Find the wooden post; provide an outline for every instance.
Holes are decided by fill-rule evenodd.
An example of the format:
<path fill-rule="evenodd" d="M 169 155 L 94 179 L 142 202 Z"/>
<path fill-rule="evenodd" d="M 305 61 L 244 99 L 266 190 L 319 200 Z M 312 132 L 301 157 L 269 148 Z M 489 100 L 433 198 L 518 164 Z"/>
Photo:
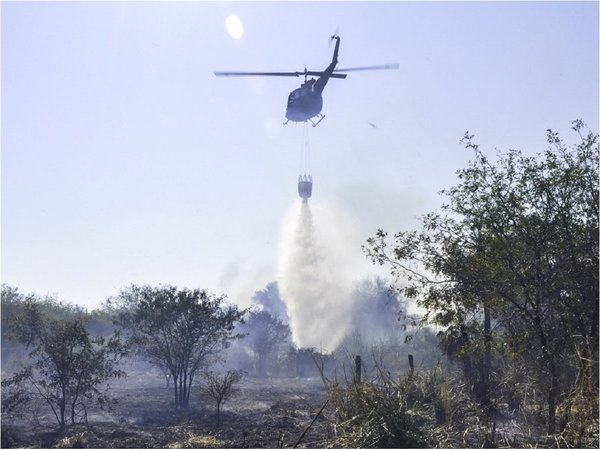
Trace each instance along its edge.
<path fill-rule="evenodd" d="M 361 375 L 362 371 L 361 356 L 356 354 L 355 359 L 355 384 L 361 384 Z"/>
<path fill-rule="evenodd" d="M 409 354 L 408 357 L 409 364 L 411 373 L 412 375 L 414 372 L 414 362 L 413 355 L 411 354 Z"/>

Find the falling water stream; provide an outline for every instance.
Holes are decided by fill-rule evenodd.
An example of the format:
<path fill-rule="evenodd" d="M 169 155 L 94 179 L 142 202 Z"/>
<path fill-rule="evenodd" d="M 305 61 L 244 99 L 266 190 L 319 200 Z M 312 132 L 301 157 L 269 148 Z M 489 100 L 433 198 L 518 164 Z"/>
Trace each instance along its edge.
<path fill-rule="evenodd" d="M 323 351 L 332 351 L 343 338 L 347 330 L 349 314 L 351 310 L 342 274 L 343 270 L 339 261 L 335 261 L 337 256 L 327 241 L 320 240 L 309 203 L 301 203 L 294 206 L 286 218 L 280 244 L 279 283 L 282 296 L 287 308 L 294 342 L 299 347 L 313 347 Z"/>

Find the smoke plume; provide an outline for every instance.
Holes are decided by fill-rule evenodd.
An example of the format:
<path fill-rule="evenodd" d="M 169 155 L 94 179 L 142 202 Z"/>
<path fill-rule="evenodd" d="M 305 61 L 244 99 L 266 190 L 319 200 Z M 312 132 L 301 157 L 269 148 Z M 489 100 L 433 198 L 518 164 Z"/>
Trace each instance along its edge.
<path fill-rule="evenodd" d="M 297 347 L 313 347 L 323 351 L 333 351 L 344 337 L 351 319 L 352 310 L 349 294 L 344 286 L 350 286 L 345 273 L 345 262 L 341 253 L 335 250 L 338 243 L 334 242 L 335 238 L 326 229 L 332 225 L 324 210 L 318 210 L 317 219 L 327 219 L 314 221 L 308 202 L 292 209 L 285 219 L 280 244 L 279 267 L 279 285 L 283 301 L 286 303 L 293 339 Z M 317 233 L 317 228 L 323 228 L 325 232 Z"/>

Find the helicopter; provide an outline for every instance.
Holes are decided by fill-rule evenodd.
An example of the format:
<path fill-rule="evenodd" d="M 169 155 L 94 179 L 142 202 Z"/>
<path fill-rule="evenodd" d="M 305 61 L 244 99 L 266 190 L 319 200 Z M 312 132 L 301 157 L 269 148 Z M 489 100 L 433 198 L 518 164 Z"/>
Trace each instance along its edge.
<path fill-rule="evenodd" d="M 322 93 L 327 83 L 330 78 L 344 79 L 348 76 L 345 72 L 368 70 L 383 70 L 398 69 L 399 64 L 390 64 L 340 69 L 335 69 L 338 62 L 338 55 L 340 43 L 340 37 L 336 35 L 330 36 L 330 42 L 336 40 L 332 61 L 324 71 L 310 71 L 305 68 L 303 72 L 232 72 L 214 71 L 215 76 L 282 76 L 295 77 L 304 76 L 304 81 L 299 88 L 292 91 L 288 97 L 284 125 L 290 122 L 305 122 L 310 121 L 314 128 L 326 117 L 321 112 L 323 105 Z M 308 80 L 308 76 L 317 76 L 317 79 L 312 78 Z M 316 118 L 316 123 L 311 119 Z"/>

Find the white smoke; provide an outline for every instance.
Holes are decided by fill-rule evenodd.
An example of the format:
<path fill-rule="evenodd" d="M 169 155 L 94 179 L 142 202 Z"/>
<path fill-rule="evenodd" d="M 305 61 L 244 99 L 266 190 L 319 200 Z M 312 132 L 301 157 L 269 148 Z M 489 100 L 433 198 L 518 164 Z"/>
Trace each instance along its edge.
<path fill-rule="evenodd" d="M 314 206 L 314 218 L 308 203 L 295 204 L 284 219 L 279 248 L 279 285 L 282 299 L 286 304 L 294 342 L 299 347 L 313 347 L 323 351 L 332 352 L 343 339 L 351 322 L 352 314 L 352 302 L 348 286 L 353 286 L 352 279 L 354 275 L 350 261 L 363 261 L 360 250 L 360 244 L 348 238 L 349 229 L 342 217 L 330 208 Z"/>

